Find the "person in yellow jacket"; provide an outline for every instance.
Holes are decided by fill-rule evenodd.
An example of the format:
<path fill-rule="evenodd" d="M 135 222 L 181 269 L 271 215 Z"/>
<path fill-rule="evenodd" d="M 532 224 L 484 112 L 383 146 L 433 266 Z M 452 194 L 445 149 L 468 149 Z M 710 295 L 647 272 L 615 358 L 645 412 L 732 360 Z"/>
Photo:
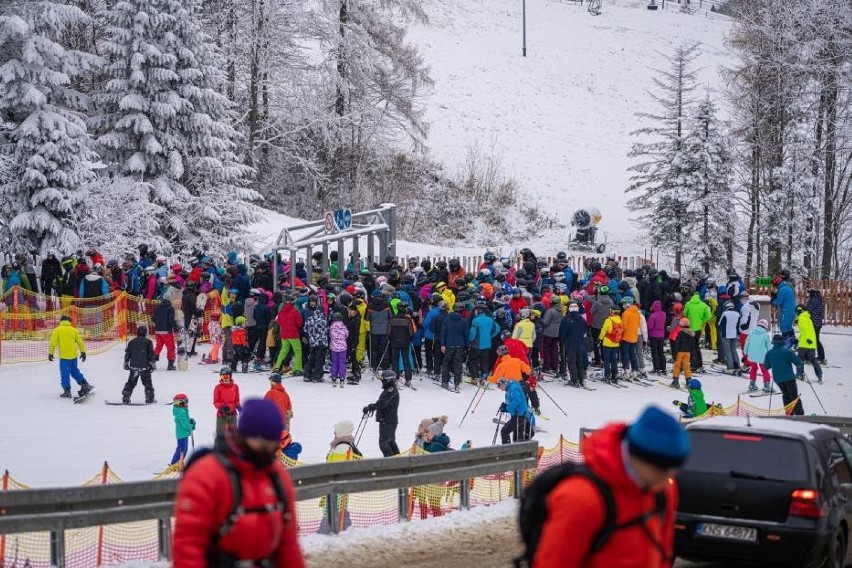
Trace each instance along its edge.
<path fill-rule="evenodd" d="M 54 360 L 54 353 L 58 347 L 60 362 L 60 381 L 63 392 L 59 397 L 71 399 L 70 378 L 74 378 L 80 388 L 78 397 L 83 397 L 93 390 L 93 386 L 87 382 L 84 376 L 79 369 L 77 361 L 79 350 L 79 358 L 84 363 L 86 359 L 86 351 L 84 343 L 77 330 L 71 324 L 69 316 L 63 315 L 60 319 L 59 325 L 54 329 L 50 337 L 48 358 L 50 362 Z"/>
<path fill-rule="evenodd" d="M 448 288 L 444 282 L 438 282 L 435 287 L 435 291 L 441 295 L 443 300 L 447 303 L 449 313 L 453 313 L 453 309 L 456 299 L 455 295 L 452 289 Z"/>
<path fill-rule="evenodd" d="M 613 305 L 610 309 L 610 315 L 604 322 L 599 337 L 602 346 L 602 350 L 604 371 L 604 380 L 615 382 L 618 378 L 618 365 L 620 346 L 624 331 L 623 323 L 621 317 L 621 307 L 617 305 Z"/>
<path fill-rule="evenodd" d="M 814 368 L 818 380 L 821 384 L 823 373 L 817 358 L 817 339 L 816 332 L 809 310 L 803 305 L 798 305 L 796 309 L 797 320 L 799 331 L 798 354 L 800 359 L 804 362 L 811 362 Z"/>
<path fill-rule="evenodd" d="M 352 303 L 355 309 L 358 313 L 360 317 L 360 323 L 358 339 L 355 355 L 356 360 L 362 368 L 364 365 L 364 356 L 366 349 L 367 340 L 370 330 L 370 321 L 366 317 L 367 304 L 362 298 L 355 298 Z"/>
<path fill-rule="evenodd" d="M 711 349 L 716 352 L 719 345 L 718 344 L 718 332 L 715 318 L 704 324 L 704 329 L 708 334 L 710 341 Z M 712 296 L 708 296 L 704 299 L 708 304 L 713 314 L 717 314 L 718 304 L 718 299 Z M 720 355 L 719 359 L 724 359 L 721 352 L 718 354 Z"/>
<path fill-rule="evenodd" d="M 334 437 L 330 445 L 330 450 L 326 458 L 326 462 L 331 463 L 361 459 L 362 455 L 356 446 L 354 435 L 355 426 L 350 420 L 342 420 L 333 426 Z M 348 500 L 348 495 L 337 495 L 338 527 L 343 530 L 351 525 L 350 515 L 347 508 Z M 328 517 L 328 508 L 326 504 L 327 497 L 323 497 L 318 504 L 325 512 L 318 531 L 321 534 L 329 534 L 330 528 Z"/>
<path fill-rule="evenodd" d="M 529 308 L 522 308 L 519 312 L 520 321 L 515 324 L 512 335 L 512 338 L 520 340 L 527 348 L 530 353 L 536 338 L 535 323 L 530 319 L 531 315 L 531 312 Z"/>
<path fill-rule="evenodd" d="M 639 366 L 639 351 L 638 344 L 641 325 L 641 315 L 638 307 L 631 296 L 627 296 L 622 299 L 624 307 L 622 316 L 623 334 L 620 346 L 620 355 L 622 367 L 625 375 L 629 372 L 635 377 L 638 377 L 640 371 Z"/>

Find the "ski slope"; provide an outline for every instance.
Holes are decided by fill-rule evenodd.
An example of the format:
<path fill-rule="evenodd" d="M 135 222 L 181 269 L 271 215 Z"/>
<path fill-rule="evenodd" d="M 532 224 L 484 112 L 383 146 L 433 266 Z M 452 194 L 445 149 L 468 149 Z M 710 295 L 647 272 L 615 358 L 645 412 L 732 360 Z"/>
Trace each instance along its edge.
<path fill-rule="evenodd" d="M 637 228 L 631 224 L 623 193 L 629 182 L 627 154 L 634 140 L 629 133 L 644 124 L 634 114 L 658 110 L 646 91 L 653 89 L 653 67 L 666 67 L 663 57 L 684 41 L 700 41 L 704 55 L 698 60 L 699 99 L 709 91 L 725 114 L 719 68 L 733 62 L 722 41 L 731 24 L 722 15 L 712 18 L 645 9 L 646 0 L 603 0 L 602 15 L 592 16 L 576 1 L 526 0 L 527 58 L 521 56 L 521 0 L 427 0 L 424 4 L 431 23 L 414 28 L 409 37 L 421 49 L 436 85 L 425 101 L 430 129 L 427 144 L 433 154 L 452 171 L 463 162 L 467 148 L 478 144 L 484 151 L 498 150 L 509 173 L 549 211 L 569 215 L 578 207 L 596 205 L 604 213 L 601 226 L 621 254 L 641 253 L 645 245 L 636 241 Z M 553 230 L 526 244 L 555 250 L 563 246 L 571 235 Z"/>
<path fill-rule="evenodd" d="M 106 406 L 104 400 L 118 401 L 127 373 L 122 370 L 123 345 L 81 363 L 82 372 L 95 387 L 95 393 L 79 405 L 60 397 L 58 363 L 48 362 L 0 366 L 0 387 L 4 400 L 0 431 L 0 472 L 6 469 L 21 482 L 33 486 L 74 486 L 82 483 L 98 472 L 104 460 L 125 480 L 147 480 L 166 466 L 176 445 L 171 407 L 166 405 L 177 392 L 188 393 L 190 413 L 197 421 L 196 447 L 213 443 L 216 413 L 212 405 L 212 391 L 218 380 L 218 366 L 199 365 L 194 357 L 187 372 L 157 370 L 153 377 L 159 404 L 148 406 Z M 543 412 L 551 419 L 538 421 L 545 431 L 535 437 L 545 448 L 555 446 L 560 434 L 576 442 L 580 427 L 597 427 L 611 420 L 631 420 L 649 403 L 659 404 L 675 413 L 672 399 L 686 400 L 686 393 L 660 385 L 620 389 L 590 382 L 598 390 L 589 392 L 549 382 L 539 391 Z M 322 462 L 330 446 L 333 424 L 345 418 L 359 423 L 362 407 L 378 398 L 381 384 L 366 374 L 360 385 L 334 389 L 330 383 L 306 383 L 300 378 L 287 378 L 284 383 L 294 403 L 293 438 L 305 447 L 300 459 L 307 462 Z M 463 383 L 460 394 L 450 393 L 429 381 L 414 378 L 418 391 L 401 388 L 400 417 L 397 439 L 401 448 L 411 444 L 420 419 L 445 414 L 451 418 L 446 430 L 456 448 L 469 438 L 477 448 L 491 444 L 495 431 L 493 419 L 504 396 L 496 390 L 487 391 L 479 408 L 458 426 L 476 388 Z M 829 414 L 851 414 L 852 406 L 848 369 L 852 368 L 852 335 L 825 335 L 824 341 L 829 359 L 844 368 L 825 369 L 826 384 L 814 386 Z M 747 386 L 746 378 L 706 375 L 701 377 L 707 401 L 731 405 Z M 265 374 L 235 374 L 243 399 L 264 394 L 269 385 Z M 379 457 L 377 424 L 370 421 L 360 445 L 366 457 Z M 822 413 L 810 387 L 799 382 L 806 413 Z M 770 398 L 743 398 L 747 402 L 766 409 Z M 141 383 L 134 392 L 133 401 L 144 400 Z M 563 415 L 545 393 L 553 397 L 568 415 Z M 781 405 L 780 395 L 772 396 L 773 409 Z"/>

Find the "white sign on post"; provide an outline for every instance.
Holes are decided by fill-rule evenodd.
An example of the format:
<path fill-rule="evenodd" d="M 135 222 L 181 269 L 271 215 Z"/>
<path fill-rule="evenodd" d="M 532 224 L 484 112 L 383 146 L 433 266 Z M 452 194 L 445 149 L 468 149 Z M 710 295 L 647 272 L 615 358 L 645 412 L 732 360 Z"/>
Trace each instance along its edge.
<path fill-rule="evenodd" d="M 334 230 L 335 224 L 335 220 L 333 212 L 326 212 L 324 215 L 324 226 L 326 233 L 330 233 Z"/>

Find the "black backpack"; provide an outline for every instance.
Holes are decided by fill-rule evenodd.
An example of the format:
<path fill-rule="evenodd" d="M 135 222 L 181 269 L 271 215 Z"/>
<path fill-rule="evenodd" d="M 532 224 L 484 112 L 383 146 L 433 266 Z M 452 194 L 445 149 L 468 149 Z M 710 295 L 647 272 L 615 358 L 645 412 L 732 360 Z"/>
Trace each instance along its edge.
<path fill-rule="evenodd" d="M 212 537 L 207 552 L 207 560 L 209 568 L 232 566 L 240 559 L 221 551 L 218 544 L 221 539 L 230 532 L 243 515 L 260 513 L 279 514 L 283 517 L 286 525 L 292 517 L 284 488 L 280 478 L 274 470 L 269 472 L 269 477 L 276 495 L 276 504 L 262 507 L 247 508 L 242 506 L 243 496 L 240 474 L 226 454 L 218 449 L 203 448 L 194 453 L 185 465 L 184 472 L 202 457 L 212 453 L 220 464 L 224 467 L 230 482 L 232 493 L 232 506 L 219 529 Z M 262 559 L 258 565 L 263 566 L 272 566 L 271 559 Z"/>
<path fill-rule="evenodd" d="M 569 463 L 550 468 L 538 476 L 525 490 L 520 500 L 519 515 L 520 532 L 525 546 L 524 553 L 514 560 L 516 568 L 532 566 L 544 525 L 548 515 L 547 506 L 547 497 L 563 480 L 575 476 L 582 476 L 593 482 L 604 501 L 605 509 L 605 519 L 603 525 L 596 534 L 586 555 L 588 557 L 600 551 L 613 535 L 615 531 L 639 525 L 649 539 L 664 557 L 669 558 L 662 545 L 654 539 L 645 523 L 655 515 L 664 517 L 666 510 L 666 501 L 665 492 L 661 492 L 656 495 L 656 505 L 655 509 L 620 525 L 616 525 L 616 505 L 609 486 L 596 474 L 584 465 Z"/>

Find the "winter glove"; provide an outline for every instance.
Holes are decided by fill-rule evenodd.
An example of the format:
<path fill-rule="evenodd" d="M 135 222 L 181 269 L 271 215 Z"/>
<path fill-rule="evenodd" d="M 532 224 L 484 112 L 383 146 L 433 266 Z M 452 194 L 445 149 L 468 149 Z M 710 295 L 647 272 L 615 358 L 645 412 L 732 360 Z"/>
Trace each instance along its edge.
<path fill-rule="evenodd" d="M 191 418 L 189 422 L 190 422 L 192 430 L 195 430 L 196 428 L 196 420 Z"/>
<path fill-rule="evenodd" d="M 811 345 L 813 344 L 813 340 L 811 339 L 807 339 L 806 342 L 806 344 Z"/>
<path fill-rule="evenodd" d="M 129 371 L 130 369 L 129 362 L 124 362 L 123 368 L 125 371 Z"/>
<path fill-rule="evenodd" d="M 500 404 L 499 410 L 501 413 L 505 413 L 508 412 L 508 408 L 506 403 L 504 402 Z"/>
<path fill-rule="evenodd" d="M 52 362 L 53 360 L 54 362 L 54 355 L 52 354 L 48 354 L 48 360 Z"/>
<path fill-rule="evenodd" d="M 85 362 L 86 360 L 86 354 L 85 352 L 81 352 L 79 357 L 80 357 L 81 362 Z"/>
<path fill-rule="evenodd" d="M 223 405 L 220 407 L 220 411 L 224 414 L 229 414 L 231 409 L 229 405 Z"/>

